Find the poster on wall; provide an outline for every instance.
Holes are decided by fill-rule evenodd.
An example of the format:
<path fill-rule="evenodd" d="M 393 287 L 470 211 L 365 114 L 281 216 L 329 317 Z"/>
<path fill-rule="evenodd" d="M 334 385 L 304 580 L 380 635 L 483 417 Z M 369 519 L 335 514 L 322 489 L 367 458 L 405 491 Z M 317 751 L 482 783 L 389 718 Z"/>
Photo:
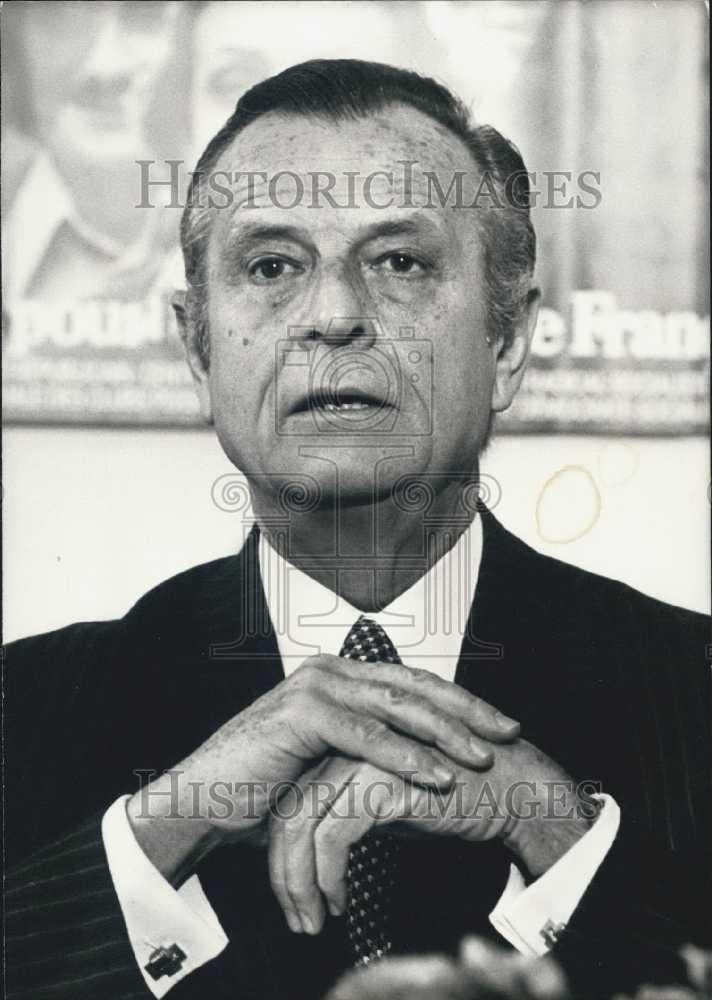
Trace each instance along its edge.
<path fill-rule="evenodd" d="M 207 141 L 251 84 L 295 61 L 318 55 L 368 57 L 436 74 L 470 101 L 477 120 L 490 121 L 519 145 L 531 174 L 543 302 L 523 390 L 499 428 L 508 433 L 701 434 L 708 432 L 709 318 L 706 188 L 707 123 L 687 110 L 705 105 L 705 21 L 695 5 L 668 5 L 655 18 L 642 19 L 631 5 L 571 4 L 565 15 L 539 3 L 355 3 L 321 11 L 318 30 L 295 42 L 308 3 L 280 4 L 280 18 L 295 21 L 288 51 L 270 44 L 270 4 L 136 2 L 102 4 L 14 3 L 3 10 L 2 102 L 3 386 L 5 419 L 8 423 L 200 426 L 200 416 L 171 309 L 171 292 L 183 284 L 178 228 L 190 171 Z M 645 81 L 644 53 L 652 46 L 661 55 Z M 655 106 L 656 128 L 641 131 L 639 121 Z"/>

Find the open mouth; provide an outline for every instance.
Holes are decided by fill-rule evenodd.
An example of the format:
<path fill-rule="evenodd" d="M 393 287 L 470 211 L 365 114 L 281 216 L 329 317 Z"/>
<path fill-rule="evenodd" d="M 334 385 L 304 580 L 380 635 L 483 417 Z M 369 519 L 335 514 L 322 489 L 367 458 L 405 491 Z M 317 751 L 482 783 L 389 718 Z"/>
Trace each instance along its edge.
<path fill-rule="evenodd" d="M 361 391 L 335 391 L 324 390 L 317 392 L 311 392 L 300 400 L 292 409 L 291 414 L 303 412 L 319 412 L 340 413 L 359 412 L 363 413 L 376 409 L 391 408 L 392 404 L 385 400 Z"/>

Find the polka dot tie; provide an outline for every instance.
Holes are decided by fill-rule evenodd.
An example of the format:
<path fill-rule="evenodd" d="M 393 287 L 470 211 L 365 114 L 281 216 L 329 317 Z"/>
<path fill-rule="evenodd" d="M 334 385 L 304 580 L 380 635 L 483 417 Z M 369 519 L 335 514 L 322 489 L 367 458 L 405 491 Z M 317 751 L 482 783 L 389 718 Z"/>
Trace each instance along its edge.
<path fill-rule="evenodd" d="M 398 840 L 390 834 L 372 831 L 350 848 L 347 872 L 348 899 L 346 912 L 347 928 L 356 966 L 365 965 L 388 954 L 392 948 L 390 925 L 392 902 L 396 881 L 398 850 Z M 366 662 L 402 663 L 399 655 L 384 630 L 368 617 L 361 616 L 348 633 L 340 652 L 341 657 Z"/>

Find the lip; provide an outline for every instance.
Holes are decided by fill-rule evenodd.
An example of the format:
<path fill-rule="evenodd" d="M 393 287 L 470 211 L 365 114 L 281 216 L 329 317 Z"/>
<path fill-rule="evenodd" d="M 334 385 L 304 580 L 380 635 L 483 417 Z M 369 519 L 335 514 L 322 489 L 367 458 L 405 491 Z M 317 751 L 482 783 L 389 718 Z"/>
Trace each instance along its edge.
<path fill-rule="evenodd" d="M 315 388 L 299 398 L 288 408 L 287 416 L 293 416 L 302 413 L 326 412 L 342 414 L 355 413 L 364 413 L 368 410 L 394 409 L 395 405 L 394 401 L 371 391 L 357 387 L 340 385 L 335 392 L 332 387 Z M 363 405 L 340 409 L 339 404 L 362 404 Z"/>

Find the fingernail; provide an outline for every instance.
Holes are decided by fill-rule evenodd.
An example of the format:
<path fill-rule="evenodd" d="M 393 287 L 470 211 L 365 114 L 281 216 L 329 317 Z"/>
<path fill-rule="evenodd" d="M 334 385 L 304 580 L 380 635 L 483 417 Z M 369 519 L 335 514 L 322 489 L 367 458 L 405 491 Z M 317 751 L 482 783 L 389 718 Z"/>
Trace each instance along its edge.
<path fill-rule="evenodd" d="M 453 771 L 442 765 L 439 764 L 434 766 L 433 773 L 439 783 L 450 783 L 454 781 L 455 776 Z"/>
<path fill-rule="evenodd" d="M 303 929 L 302 924 L 296 914 L 290 912 L 286 914 L 286 919 L 289 927 L 292 932 L 297 933 L 302 933 Z"/>
<path fill-rule="evenodd" d="M 314 924 L 309 916 L 301 914 L 301 921 L 305 931 L 310 935 L 314 935 L 316 931 Z"/>
<path fill-rule="evenodd" d="M 471 751 L 478 761 L 483 762 L 489 762 L 492 758 L 492 752 L 481 746 L 481 745 L 478 741 L 473 739 L 470 742 Z"/>
<path fill-rule="evenodd" d="M 329 911 L 332 916 L 337 917 L 341 915 L 343 911 L 339 904 L 332 901 L 328 901 L 328 907 Z"/>
<path fill-rule="evenodd" d="M 516 720 L 510 718 L 497 710 L 495 713 L 495 722 L 498 728 L 503 731 L 509 731 L 518 728 L 519 724 Z"/>

